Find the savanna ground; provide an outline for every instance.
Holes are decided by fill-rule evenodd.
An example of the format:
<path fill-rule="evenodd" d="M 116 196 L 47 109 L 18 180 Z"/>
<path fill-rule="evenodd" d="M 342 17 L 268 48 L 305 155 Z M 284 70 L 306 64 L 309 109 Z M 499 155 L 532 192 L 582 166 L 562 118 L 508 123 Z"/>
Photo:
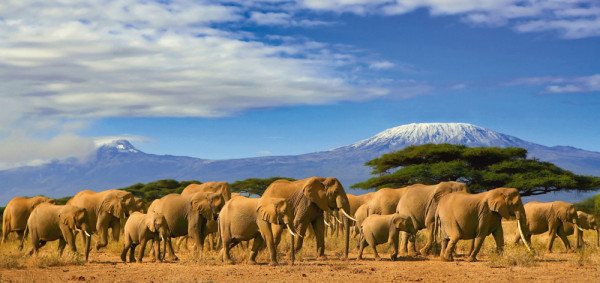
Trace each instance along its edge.
<path fill-rule="evenodd" d="M 283 257 L 289 246 L 285 240 L 280 246 L 280 266 L 269 266 L 266 251 L 261 252 L 257 259 L 258 265 L 248 265 L 247 260 L 248 251 L 237 247 L 231 252 L 236 264 L 232 265 L 221 262 L 218 252 L 207 251 L 199 255 L 181 248 L 177 253 L 180 260 L 161 263 L 122 263 L 120 259 L 122 243 L 110 243 L 108 247 L 98 251 L 92 250 L 89 263 L 85 263 L 80 255 L 67 252 L 60 258 L 56 250 L 57 242 L 50 243 L 42 248 L 38 256 L 28 257 L 25 252 L 18 252 L 16 240 L 0 247 L 0 282 L 65 282 L 69 281 L 114 282 L 285 282 L 293 281 L 315 282 L 388 282 L 392 281 L 459 282 L 512 282 L 535 281 L 597 282 L 600 277 L 600 249 L 595 246 L 596 234 L 587 230 L 585 234 L 586 245 L 581 251 L 566 253 L 561 241 L 557 238 L 554 245 L 554 253 L 544 253 L 547 235 L 532 236 L 532 244 L 537 253 L 531 254 L 522 246 L 512 245 L 516 223 L 508 221 L 504 223 L 506 244 L 504 254 L 496 254 L 493 238 L 487 238 L 476 262 L 466 262 L 464 254 L 468 251 L 469 243 L 465 241 L 459 242 L 455 262 L 441 262 L 439 257 L 429 256 L 401 257 L 399 261 L 393 262 L 388 259 L 392 248 L 385 244 L 377 248 L 384 260 L 374 261 L 370 247 L 365 248 L 364 261 L 357 261 L 356 239 L 351 238 L 351 253 L 348 260 L 341 260 L 342 237 L 326 237 L 327 260 L 316 260 L 315 239 L 307 239 L 303 248 L 297 256 L 295 264 L 291 265 L 287 257 Z M 422 247 L 424 239 L 420 232 L 417 245 Z M 26 242 L 24 251 L 29 249 L 30 244 Z M 572 235 L 569 240 L 575 245 Z"/>

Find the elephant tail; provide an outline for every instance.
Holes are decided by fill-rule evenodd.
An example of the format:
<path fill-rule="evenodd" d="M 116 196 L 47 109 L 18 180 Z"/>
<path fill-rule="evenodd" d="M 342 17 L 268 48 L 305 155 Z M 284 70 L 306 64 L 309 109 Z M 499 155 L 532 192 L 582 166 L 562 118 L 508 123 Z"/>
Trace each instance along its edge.
<path fill-rule="evenodd" d="M 21 237 L 19 245 L 19 249 L 22 249 L 24 242 L 24 240 L 27 235 L 29 231 L 29 223 L 27 223 L 27 224 L 24 231 L 23 236 L 24 237 Z"/>

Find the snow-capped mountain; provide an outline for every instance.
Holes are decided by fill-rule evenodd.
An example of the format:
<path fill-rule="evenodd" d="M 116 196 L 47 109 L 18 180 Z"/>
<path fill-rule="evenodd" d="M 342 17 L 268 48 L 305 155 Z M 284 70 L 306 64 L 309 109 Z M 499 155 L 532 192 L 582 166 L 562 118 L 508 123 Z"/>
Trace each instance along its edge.
<path fill-rule="evenodd" d="M 425 123 L 406 125 L 388 129 L 370 138 L 348 145 L 325 151 L 292 156 L 277 156 L 221 160 L 208 160 L 190 157 L 148 154 L 138 150 L 126 140 L 121 140 L 100 144 L 96 154 L 87 160 L 68 159 L 39 166 L 29 166 L 0 171 L 0 206 L 6 204 L 11 198 L 18 196 L 44 194 L 53 197 L 60 197 L 72 195 L 83 189 L 101 190 L 128 186 L 139 182 L 143 183 L 168 178 L 180 180 L 221 181 L 235 181 L 253 177 L 264 178 L 275 176 L 302 178 L 313 176 L 334 176 L 341 180 L 347 190 L 352 184 L 369 179 L 371 170 L 364 163 L 383 154 L 398 150 L 410 145 L 449 143 L 473 146 L 523 147 L 529 151 L 529 156 L 554 163 L 561 167 L 579 174 L 600 175 L 600 153 L 563 146 L 549 147 L 529 142 L 470 124 L 452 123 Z M 568 202 L 574 199 L 562 198 Z"/>

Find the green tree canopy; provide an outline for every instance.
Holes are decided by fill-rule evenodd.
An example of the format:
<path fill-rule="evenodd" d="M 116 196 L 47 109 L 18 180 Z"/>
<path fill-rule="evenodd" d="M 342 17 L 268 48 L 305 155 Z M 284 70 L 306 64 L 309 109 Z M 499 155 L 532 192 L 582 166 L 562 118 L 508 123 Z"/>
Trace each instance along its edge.
<path fill-rule="evenodd" d="M 233 182 L 230 185 L 232 192 L 235 192 L 248 195 L 254 195 L 261 196 L 270 184 L 276 180 L 283 179 L 291 181 L 296 181 L 292 178 L 282 177 L 272 177 L 264 179 L 256 178 L 250 178 L 245 180 Z"/>
<path fill-rule="evenodd" d="M 410 146 L 402 150 L 384 155 L 369 161 L 365 165 L 372 167 L 372 175 L 378 175 L 364 182 L 355 184 L 351 187 L 365 189 L 389 187 L 401 187 L 417 183 L 428 184 L 434 184 L 444 181 L 456 181 L 465 182 L 473 192 L 484 191 L 499 187 L 513 187 L 520 190 L 522 196 L 543 194 L 548 192 L 562 190 L 592 190 L 600 188 L 600 177 L 579 175 L 558 167 L 551 163 L 527 158 L 527 150 L 520 148 L 476 147 L 472 148 L 462 145 L 440 144 L 426 144 L 418 146 Z"/>
<path fill-rule="evenodd" d="M 162 198 L 164 196 L 168 194 L 175 193 L 181 193 L 185 187 L 191 184 L 201 184 L 201 182 L 195 180 L 178 182 L 178 181 L 171 179 L 166 179 L 153 182 L 145 184 L 139 183 L 120 189 L 130 192 L 136 197 L 142 198 L 145 203 L 149 203 L 156 199 Z"/>

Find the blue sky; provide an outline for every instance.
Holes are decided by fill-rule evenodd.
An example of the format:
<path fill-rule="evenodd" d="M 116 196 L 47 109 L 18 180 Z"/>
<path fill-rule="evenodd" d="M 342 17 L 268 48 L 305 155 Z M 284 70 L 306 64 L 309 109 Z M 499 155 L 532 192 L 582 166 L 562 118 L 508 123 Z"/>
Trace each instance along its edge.
<path fill-rule="evenodd" d="M 597 1 L 432 0 L 232 1 L 120 1 L 10 1 L 0 7 L 0 169 L 39 164 L 55 159 L 88 156 L 98 142 L 125 137 L 144 152 L 216 159 L 296 154 L 325 150 L 362 140 L 388 128 L 418 122 L 467 122 L 544 145 L 567 145 L 600 152 L 600 98 L 600 6 Z"/>

